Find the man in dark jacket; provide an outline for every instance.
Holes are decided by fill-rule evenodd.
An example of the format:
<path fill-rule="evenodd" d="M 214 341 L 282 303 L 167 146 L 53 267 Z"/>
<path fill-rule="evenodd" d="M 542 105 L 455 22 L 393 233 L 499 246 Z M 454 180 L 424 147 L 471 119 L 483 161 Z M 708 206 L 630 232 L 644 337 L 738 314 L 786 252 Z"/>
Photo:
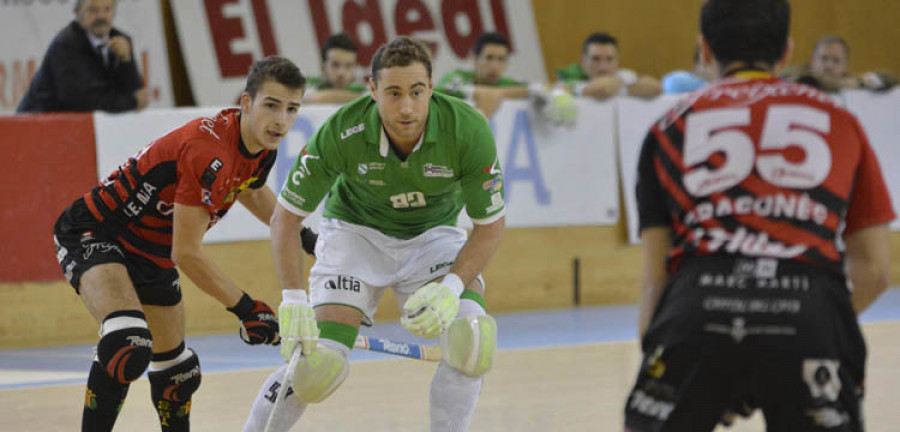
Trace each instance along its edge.
<path fill-rule="evenodd" d="M 18 108 L 18 112 L 33 112 L 101 111 L 118 112 L 143 109 L 148 104 L 148 94 L 136 65 L 130 37 L 112 26 L 115 9 L 115 0 L 77 0 L 75 7 L 76 19 L 59 32 L 51 43 L 40 66 Z"/>

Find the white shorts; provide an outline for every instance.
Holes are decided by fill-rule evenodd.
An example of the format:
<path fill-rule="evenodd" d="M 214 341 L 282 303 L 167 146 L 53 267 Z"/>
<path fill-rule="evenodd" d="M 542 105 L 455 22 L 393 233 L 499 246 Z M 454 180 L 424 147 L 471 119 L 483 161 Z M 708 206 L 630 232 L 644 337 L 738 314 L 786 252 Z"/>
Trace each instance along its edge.
<path fill-rule="evenodd" d="M 393 287 L 396 300 L 399 308 L 420 287 L 447 274 L 467 239 L 466 232 L 458 227 L 441 226 L 433 228 L 412 239 L 400 239 L 388 236 L 372 228 L 348 223 L 340 220 L 327 218 L 319 223 L 319 236 L 315 251 L 317 259 L 310 272 L 309 289 L 312 307 L 328 304 L 339 304 L 353 307 L 364 313 L 362 324 L 373 325 L 373 317 L 386 288 Z M 478 279 L 484 285 L 480 275 Z"/>

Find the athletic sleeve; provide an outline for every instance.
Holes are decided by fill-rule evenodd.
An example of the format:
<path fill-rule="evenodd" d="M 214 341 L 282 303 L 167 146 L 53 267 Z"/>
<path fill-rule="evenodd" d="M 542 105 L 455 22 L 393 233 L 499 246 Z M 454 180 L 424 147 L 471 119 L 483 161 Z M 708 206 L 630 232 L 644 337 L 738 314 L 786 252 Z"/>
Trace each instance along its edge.
<path fill-rule="evenodd" d="M 639 214 L 640 230 L 658 226 L 669 227 L 671 223 L 670 215 L 666 208 L 666 199 L 656 171 L 656 153 L 659 146 L 652 128 L 644 140 L 639 158 L 636 191 L 636 200 Z"/>
<path fill-rule="evenodd" d="M 330 120 L 314 134 L 300 154 L 284 183 L 278 198 L 278 202 L 291 212 L 304 217 L 312 213 L 331 188 L 339 172 L 334 167 L 339 166 L 339 162 L 335 160 L 338 156 L 332 149 L 331 144 L 336 141 Z"/>
<path fill-rule="evenodd" d="M 845 235 L 851 234 L 856 231 L 868 227 L 892 222 L 897 216 L 892 206 L 891 199 L 882 175 L 878 161 L 860 124 L 854 118 L 854 124 L 861 141 L 861 155 L 854 182 L 854 188 L 852 192 L 846 218 L 846 226 Z"/>
<path fill-rule="evenodd" d="M 201 206 L 213 211 L 214 207 L 213 203 L 222 202 L 223 194 L 215 191 L 228 191 L 222 183 L 226 181 L 225 176 L 218 174 L 223 170 L 224 162 L 211 150 L 212 146 L 202 145 L 203 141 L 193 141 L 186 144 L 177 161 L 178 180 L 175 195 L 175 202 L 180 204 L 194 206 Z"/>
<path fill-rule="evenodd" d="M 487 122 L 482 116 L 474 116 L 473 121 L 463 127 L 473 129 L 472 138 L 461 154 L 462 165 L 461 184 L 463 197 L 468 215 L 475 224 L 489 224 L 501 218 L 505 213 L 505 206 L 501 167 L 497 155 L 496 147 L 493 135 Z"/>

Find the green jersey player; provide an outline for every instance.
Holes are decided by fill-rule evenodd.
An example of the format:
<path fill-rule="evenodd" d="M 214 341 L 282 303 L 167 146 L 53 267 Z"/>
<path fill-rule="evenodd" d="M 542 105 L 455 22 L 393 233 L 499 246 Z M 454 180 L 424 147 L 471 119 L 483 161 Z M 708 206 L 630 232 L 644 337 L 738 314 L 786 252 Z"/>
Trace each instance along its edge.
<path fill-rule="evenodd" d="M 262 430 L 271 414 L 270 430 L 288 430 L 309 404 L 325 400 L 341 383 L 349 371 L 347 359 L 361 324 L 369 324 L 386 287 L 392 287 L 402 311 L 402 324 L 415 335 L 441 339 L 443 358 L 432 382 L 430 407 L 431 431 L 454 431 L 468 428 L 485 374 L 490 369 L 495 348 L 496 324 L 484 309 L 484 282 L 480 274 L 500 243 L 505 224 L 502 177 L 491 130 L 484 117 L 461 100 L 433 92 L 430 57 L 426 45 L 403 36 L 379 48 L 372 61 L 371 98 L 360 98 L 340 109 L 316 132 L 300 155 L 281 192 L 271 226 L 274 262 L 284 292 L 279 314 L 284 359 L 296 365 L 290 391 L 274 413 L 278 390 L 288 373 L 288 364 L 273 373 L 262 387 L 245 426 L 245 431 Z M 303 289 L 300 245 L 296 240 L 303 220 L 328 195 L 316 250 L 317 259 L 309 278 L 309 299 Z M 476 226 L 469 237 L 455 224 L 463 205 Z M 299 361 L 290 361 L 295 351 L 303 354 Z"/>

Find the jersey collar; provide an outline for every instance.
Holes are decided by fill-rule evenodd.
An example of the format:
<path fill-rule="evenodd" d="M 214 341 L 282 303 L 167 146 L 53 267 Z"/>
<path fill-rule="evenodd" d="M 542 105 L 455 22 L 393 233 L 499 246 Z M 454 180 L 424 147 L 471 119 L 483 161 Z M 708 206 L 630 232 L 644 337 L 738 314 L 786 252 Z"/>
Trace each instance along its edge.
<path fill-rule="evenodd" d="M 390 149 L 390 145 L 379 114 L 377 108 L 377 103 L 373 103 L 371 111 L 369 115 L 368 124 L 378 125 L 381 127 L 373 128 L 367 128 L 366 133 L 368 142 L 379 146 L 379 154 L 383 157 L 387 157 Z M 429 114 L 426 123 L 426 127 L 424 132 L 410 154 L 416 152 L 425 143 L 436 143 L 437 139 L 438 121 L 437 108 L 434 97 L 432 97 L 429 103 Z"/>

